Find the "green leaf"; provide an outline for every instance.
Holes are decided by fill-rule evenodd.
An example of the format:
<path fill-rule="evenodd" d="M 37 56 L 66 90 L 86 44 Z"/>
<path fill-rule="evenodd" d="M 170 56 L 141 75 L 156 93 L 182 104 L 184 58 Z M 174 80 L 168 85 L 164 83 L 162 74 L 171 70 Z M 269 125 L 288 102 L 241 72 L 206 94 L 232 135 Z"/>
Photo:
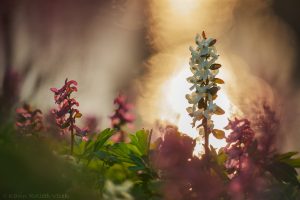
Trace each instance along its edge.
<path fill-rule="evenodd" d="M 276 161 L 267 167 L 268 171 L 270 171 L 273 176 L 279 181 L 281 182 L 290 183 L 298 186 L 299 182 L 297 178 L 297 173 L 295 169 L 289 165 L 283 162 L 280 162 Z"/>
<path fill-rule="evenodd" d="M 91 150 L 94 145 L 95 142 L 93 140 L 89 139 L 86 143 L 85 141 L 84 147 L 84 151 L 86 152 Z"/>
<path fill-rule="evenodd" d="M 140 153 L 140 155 L 148 155 L 148 146 L 149 134 L 148 132 L 144 130 L 139 130 L 141 131 L 137 131 L 135 134 L 129 135 L 131 141 L 130 144 L 135 145 L 138 150 Z"/>
<path fill-rule="evenodd" d="M 291 159 L 283 160 L 281 161 L 291 166 L 292 167 L 296 168 L 300 168 L 300 158 L 296 159 Z"/>
<path fill-rule="evenodd" d="M 299 153 L 297 152 L 286 152 L 288 153 L 281 154 L 276 156 L 276 160 L 281 160 L 288 159 L 297 154 Z"/>
<path fill-rule="evenodd" d="M 213 133 L 214 136 L 218 139 L 224 139 L 225 137 L 225 132 L 221 130 L 217 129 L 213 129 L 212 133 Z"/>
<path fill-rule="evenodd" d="M 62 130 L 63 129 L 64 129 L 70 126 L 70 122 L 67 122 L 61 125 Z"/>
<path fill-rule="evenodd" d="M 138 171 L 146 169 L 142 166 L 138 166 L 134 165 L 136 166 L 129 166 L 128 169 L 132 171 Z"/>
<path fill-rule="evenodd" d="M 85 147 L 87 142 L 83 141 L 81 139 L 76 143 L 74 144 L 76 144 L 74 150 L 74 155 L 76 155 L 80 157 L 84 155 L 85 151 Z"/>
<path fill-rule="evenodd" d="M 112 146 L 108 150 L 111 154 L 115 156 L 121 161 L 129 163 L 133 163 L 132 159 L 131 161 L 129 154 L 130 156 L 131 151 L 129 147 L 128 148 L 128 144 L 122 143 L 117 143 Z"/>
<path fill-rule="evenodd" d="M 225 163 L 227 159 L 227 155 L 224 151 L 220 151 L 217 157 L 217 161 L 219 165 L 224 165 L 224 163 Z"/>
<path fill-rule="evenodd" d="M 94 151 L 96 151 L 100 149 L 107 141 L 114 133 L 114 130 L 113 130 L 109 128 L 108 128 L 104 130 L 100 133 L 99 134 L 95 142 L 94 149 Z"/>
<path fill-rule="evenodd" d="M 105 161 L 111 165 L 117 163 L 119 163 L 122 162 L 118 159 L 119 158 L 115 156 L 108 152 L 104 151 L 98 151 L 94 153 L 95 156 L 101 160 Z"/>
<path fill-rule="evenodd" d="M 88 164 L 94 158 L 95 154 L 96 153 L 102 149 L 110 137 L 114 134 L 114 130 L 108 128 L 99 133 L 95 141 L 91 140 L 91 139 L 86 142 L 84 148 L 84 154 L 81 156 L 84 157 L 87 159 L 88 159 Z M 97 157 L 100 159 L 101 159 L 99 156 Z"/>
<path fill-rule="evenodd" d="M 129 155 L 132 161 L 133 161 L 136 166 L 138 166 L 145 168 L 144 165 L 145 167 L 145 164 L 142 158 L 134 154 L 131 154 Z"/>

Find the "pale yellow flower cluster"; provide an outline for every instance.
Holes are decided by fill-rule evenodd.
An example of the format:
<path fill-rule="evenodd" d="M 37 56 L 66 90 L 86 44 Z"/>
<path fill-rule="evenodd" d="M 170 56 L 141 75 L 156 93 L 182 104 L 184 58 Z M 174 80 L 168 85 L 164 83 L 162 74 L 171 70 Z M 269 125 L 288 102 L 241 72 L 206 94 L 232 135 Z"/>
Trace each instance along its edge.
<path fill-rule="evenodd" d="M 189 89 L 193 92 L 185 96 L 191 106 L 187 108 L 187 111 L 192 118 L 192 125 L 194 128 L 197 124 L 197 129 L 203 125 L 202 123 L 198 124 L 196 122 L 201 122 L 205 117 L 207 120 L 207 127 L 210 133 L 213 130 L 214 124 L 211 118 L 213 114 L 222 114 L 225 112 L 213 102 L 217 97 L 217 93 L 220 88 L 217 84 L 222 84 L 225 82 L 221 79 L 215 77 L 217 75 L 221 66 L 220 64 L 215 63 L 218 58 L 217 52 L 215 46 L 216 40 L 211 38 L 206 38 L 204 31 L 202 34 L 202 40 L 199 34 L 195 39 L 196 47 L 190 47 L 191 56 L 189 64 L 190 65 L 190 69 L 193 75 L 186 80 L 193 85 Z"/>

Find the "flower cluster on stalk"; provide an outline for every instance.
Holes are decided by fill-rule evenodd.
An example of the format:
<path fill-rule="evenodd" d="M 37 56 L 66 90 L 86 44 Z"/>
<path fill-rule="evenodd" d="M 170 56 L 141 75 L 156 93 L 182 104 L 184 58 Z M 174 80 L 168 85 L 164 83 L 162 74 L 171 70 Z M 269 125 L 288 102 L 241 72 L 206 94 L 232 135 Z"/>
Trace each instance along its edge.
<path fill-rule="evenodd" d="M 112 127 L 118 130 L 120 130 L 122 126 L 127 124 L 131 124 L 134 122 L 135 118 L 135 116 L 131 113 L 130 112 L 133 107 L 132 104 L 131 104 L 127 102 L 127 98 L 125 95 L 121 95 L 122 94 L 118 95 L 114 100 L 114 104 L 117 105 L 117 108 L 112 116 L 110 117 L 111 121 Z"/>
<path fill-rule="evenodd" d="M 84 138 L 86 137 L 87 133 L 88 130 L 86 128 L 82 129 L 75 125 L 76 119 L 81 117 L 83 115 L 79 112 L 80 111 L 74 107 L 78 107 L 79 103 L 73 98 L 70 97 L 73 92 L 77 92 L 77 82 L 73 80 L 68 81 L 68 79 L 66 79 L 64 84 L 60 89 L 54 88 L 49 89 L 54 93 L 54 98 L 55 102 L 58 106 L 58 108 L 51 111 L 55 115 L 56 123 L 60 128 L 61 129 L 61 133 L 64 134 L 68 132 L 69 131 L 71 131 L 71 134 L 75 134 Z"/>
<path fill-rule="evenodd" d="M 116 128 L 117 132 L 113 138 L 113 141 L 117 142 L 124 141 L 125 139 L 125 133 L 122 129 L 123 126 L 128 125 L 126 126 L 131 126 L 135 119 L 135 116 L 131 113 L 130 112 L 133 107 L 133 105 L 127 102 L 127 98 L 125 95 L 119 94 L 114 100 L 114 104 L 118 106 L 117 107 L 115 110 L 113 115 L 111 116 L 110 117 L 111 121 L 111 125 L 115 130 Z"/>
<path fill-rule="evenodd" d="M 43 123 L 43 118 L 41 110 L 37 109 L 33 109 L 30 105 L 26 104 L 25 104 L 21 107 L 16 109 L 17 118 L 16 125 L 20 131 L 24 133 L 37 132 L 42 130 L 44 126 Z"/>
<path fill-rule="evenodd" d="M 214 129 L 214 123 L 212 119 L 213 114 L 221 115 L 225 113 L 219 106 L 214 103 L 214 101 L 217 97 L 217 93 L 221 88 L 217 85 L 225 82 L 221 79 L 216 77 L 222 64 L 215 63 L 218 58 L 216 49 L 214 45 L 217 39 L 207 38 L 204 32 L 202 34 L 202 40 L 199 34 L 195 39 L 196 47 L 190 47 L 191 56 L 189 64 L 190 66 L 190 70 L 193 75 L 186 80 L 193 85 L 189 89 L 193 92 L 185 96 L 191 106 L 187 107 L 187 111 L 192 118 L 192 126 L 195 127 L 200 128 L 200 133 L 205 139 L 205 151 L 208 152 L 209 145 L 208 142 L 209 133 L 213 133 L 214 136 L 219 139 L 223 139 L 225 135 L 224 131 L 216 129 Z"/>
<path fill-rule="evenodd" d="M 251 127 L 251 122 L 247 119 L 236 119 L 230 121 L 226 129 L 230 129 L 233 131 L 227 136 L 226 140 L 228 144 L 224 149 L 224 151 L 227 155 L 227 159 L 225 163 L 225 167 L 229 175 L 230 181 L 228 185 L 228 192 L 233 199 L 244 199 L 246 195 L 248 199 L 266 199 L 261 197 L 263 197 L 265 193 L 272 183 L 270 182 L 271 178 L 269 173 L 266 173 L 267 166 L 272 162 L 269 157 L 269 155 L 257 148 L 259 141 L 255 138 L 256 134 Z"/>
<path fill-rule="evenodd" d="M 227 161 L 225 166 L 229 171 L 229 173 L 236 174 L 242 170 L 242 169 L 248 161 L 248 157 L 249 155 L 248 153 L 254 141 L 254 132 L 251 128 L 250 125 L 250 121 L 246 119 L 239 119 L 235 118 L 235 120 L 231 121 L 229 121 L 229 123 L 226 128 L 227 129 L 231 129 L 232 131 L 228 136 L 226 139 L 227 145 L 224 149 L 225 152 L 228 156 Z"/>
<path fill-rule="evenodd" d="M 276 152 L 276 135 L 278 135 L 280 130 L 279 128 L 280 124 L 280 119 L 278 115 L 268 104 L 264 103 L 263 102 L 262 109 L 258 110 L 256 115 L 256 119 L 254 119 L 254 121 L 253 126 L 256 131 L 257 129 L 258 136 L 257 134 L 258 149 L 261 153 L 263 155 L 270 157 Z"/>

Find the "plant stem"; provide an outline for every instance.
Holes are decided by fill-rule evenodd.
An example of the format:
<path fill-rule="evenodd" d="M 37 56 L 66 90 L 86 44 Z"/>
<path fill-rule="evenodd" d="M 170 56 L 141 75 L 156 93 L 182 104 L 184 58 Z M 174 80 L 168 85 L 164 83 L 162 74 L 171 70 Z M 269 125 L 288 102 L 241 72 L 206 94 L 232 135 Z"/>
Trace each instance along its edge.
<path fill-rule="evenodd" d="M 120 142 L 124 142 L 125 140 L 125 134 L 123 130 L 120 130 Z"/>
<path fill-rule="evenodd" d="M 73 127 L 71 130 L 71 146 L 70 155 L 73 155 L 73 150 L 74 142 L 74 138 Z"/>
<path fill-rule="evenodd" d="M 204 141 L 205 155 L 208 156 L 209 150 L 209 136 L 207 128 L 207 119 L 205 118 L 203 119 L 204 135 L 204 139 L 205 139 Z"/>
<path fill-rule="evenodd" d="M 205 116 L 203 120 L 204 134 L 204 140 L 205 138 L 204 144 L 205 152 L 205 156 L 207 159 L 208 162 L 209 158 L 209 135 L 207 123 L 207 119 Z M 205 103 L 203 104 L 207 107 L 204 109 L 207 109 L 208 98 L 206 95 L 205 99 Z M 205 85 L 208 85 L 209 83 L 208 79 L 207 81 L 206 79 Z"/>
<path fill-rule="evenodd" d="M 72 110 L 69 111 L 70 117 L 69 115 L 71 122 L 70 126 L 71 130 L 71 144 L 70 155 L 73 155 L 73 150 L 74 146 L 73 148 L 74 144 L 74 127 L 73 129 L 74 125 L 74 122 L 72 118 L 73 114 Z M 69 102 L 70 104 L 70 99 Z"/>
<path fill-rule="evenodd" d="M 75 119 L 73 119 L 73 112 L 71 108 L 69 111 L 69 116 L 70 114 L 69 118 L 71 125 L 70 123 L 71 138 L 71 144 L 70 155 L 73 155 L 74 141 L 74 127 Z M 69 105 L 71 104 L 70 95 L 68 97 L 68 101 Z"/>

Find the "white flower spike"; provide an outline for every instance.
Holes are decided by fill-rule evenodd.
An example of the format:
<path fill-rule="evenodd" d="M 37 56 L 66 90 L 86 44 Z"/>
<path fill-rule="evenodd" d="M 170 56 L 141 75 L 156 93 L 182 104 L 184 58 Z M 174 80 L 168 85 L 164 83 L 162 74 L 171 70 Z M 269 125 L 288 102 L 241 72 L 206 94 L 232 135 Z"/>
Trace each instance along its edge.
<path fill-rule="evenodd" d="M 198 33 L 195 38 L 196 47 L 190 47 L 189 49 L 191 53 L 190 61 L 189 63 L 192 76 L 188 77 L 187 81 L 193 85 L 190 87 L 191 93 L 186 95 L 186 98 L 191 106 L 187 108 L 187 111 L 192 118 L 192 126 L 199 128 L 199 134 L 205 138 L 205 142 L 204 145 L 206 154 L 209 150 L 208 138 L 210 133 L 213 133 L 220 130 L 213 129 L 214 125 L 213 121 L 211 118 L 213 114 L 219 115 L 224 114 L 224 111 L 217 105 L 213 102 L 217 97 L 217 93 L 220 88 L 217 84 L 222 84 L 225 82 L 221 79 L 216 77 L 219 71 L 221 64 L 215 63 L 218 58 L 217 52 L 215 47 L 216 39 L 211 38 L 207 38 L 203 31 L 202 38 Z M 217 138 L 221 139 L 220 137 Z"/>

